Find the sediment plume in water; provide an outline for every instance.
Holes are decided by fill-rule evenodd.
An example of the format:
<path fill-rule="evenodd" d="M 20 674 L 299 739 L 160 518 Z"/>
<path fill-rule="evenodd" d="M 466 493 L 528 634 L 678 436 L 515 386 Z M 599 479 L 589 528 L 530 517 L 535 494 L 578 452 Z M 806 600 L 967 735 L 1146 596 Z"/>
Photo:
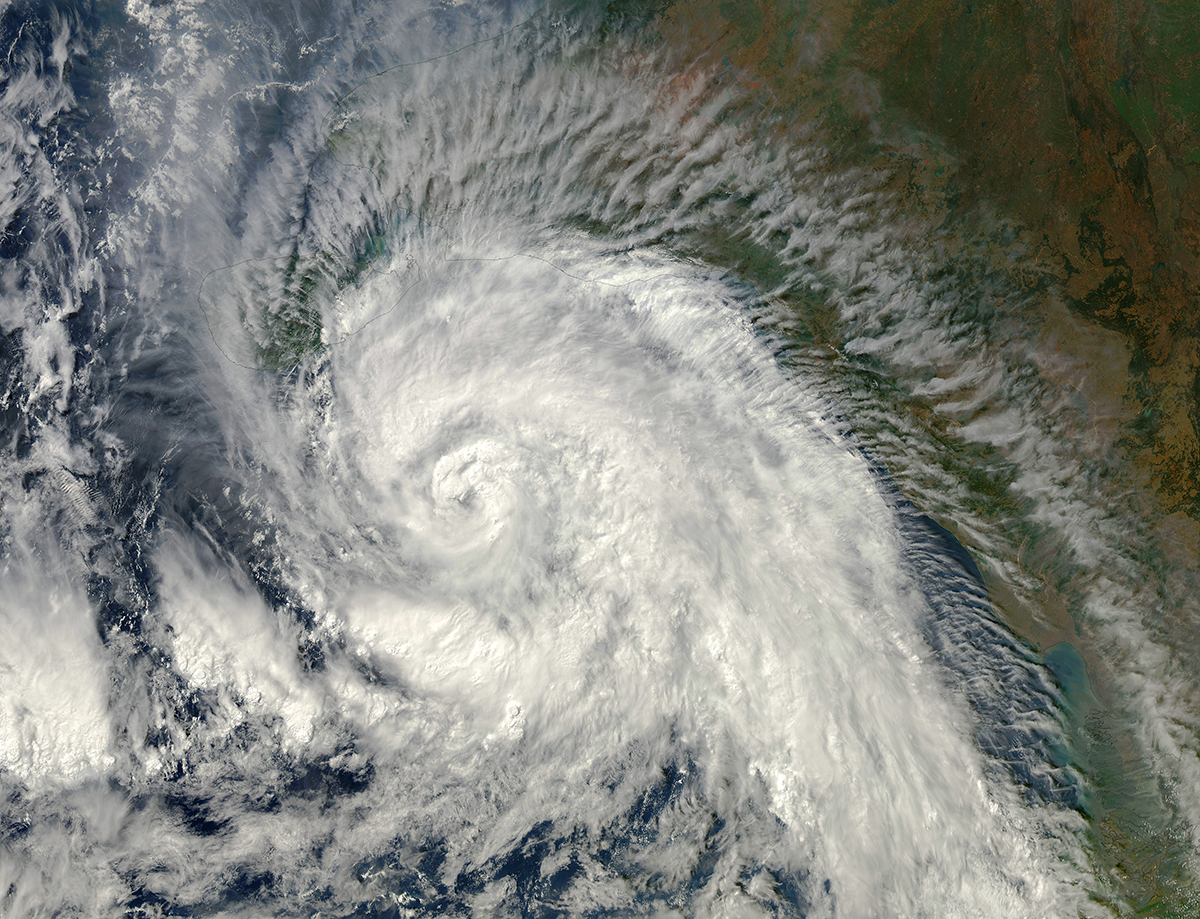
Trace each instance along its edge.
<path fill-rule="evenodd" d="M 1195 717 L 1182 595 L 1188 575 L 1160 562 L 1144 509 L 1117 475 L 1108 418 L 1080 403 L 1071 365 L 1051 356 L 1056 329 L 1031 323 L 1028 294 L 990 256 L 1029 257 L 987 213 L 922 224 L 895 197 L 880 158 L 834 156 L 829 124 L 773 114 L 717 56 L 691 56 L 596 9 L 378 5 L 291 9 L 131 4 L 121 11 L 4 14 L 13 39 L 3 111 L 8 222 L 3 367 L 10 447 L 0 472 L 6 650 L 0 650 L 0 890 L 11 915 L 617 914 L 899 916 L 1123 915 L 1149 889 L 1169 908 L 1186 901 L 1193 837 Z M 1170 850 L 1176 877 L 1124 878 L 1113 869 L 1146 842 L 1137 820 Z"/>

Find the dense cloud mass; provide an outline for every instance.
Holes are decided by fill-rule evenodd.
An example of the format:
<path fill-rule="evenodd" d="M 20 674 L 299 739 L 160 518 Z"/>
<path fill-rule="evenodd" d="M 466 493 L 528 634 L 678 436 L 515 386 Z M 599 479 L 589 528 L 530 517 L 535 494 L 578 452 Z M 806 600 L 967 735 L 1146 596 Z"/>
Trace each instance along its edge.
<path fill-rule="evenodd" d="M 1083 724 L 1096 706 L 1080 654 L 1066 641 L 1043 655 L 992 604 L 982 572 L 1017 605 L 1039 603 L 1056 549 L 1072 567 L 1075 613 L 1111 652 L 1130 758 L 1163 777 L 1144 813 L 1187 865 L 1199 792 L 1191 684 L 1170 657 L 1174 639 L 1151 626 L 1135 515 L 1091 481 L 1103 447 L 1070 392 L 1041 373 L 1049 345 L 1023 325 L 1020 294 L 977 253 L 978 238 L 914 224 L 895 209 L 881 171 L 832 156 L 820 120 L 779 122 L 716 60 L 689 60 L 601 6 L 127 3 L 122 6 L 4 6 L 0 115 L 0 321 L 5 445 L 0 470 L 0 903 L 10 916 L 704 915 L 1044 917 L 1123 914 L 1125 897 L 1108 869 Z"/>

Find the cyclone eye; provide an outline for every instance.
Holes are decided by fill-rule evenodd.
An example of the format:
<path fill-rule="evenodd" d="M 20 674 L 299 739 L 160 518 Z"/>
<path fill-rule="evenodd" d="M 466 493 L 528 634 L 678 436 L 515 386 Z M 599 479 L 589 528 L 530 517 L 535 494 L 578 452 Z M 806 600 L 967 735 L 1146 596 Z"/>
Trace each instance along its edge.
<path fill-rule="evenodd" d="M 1199 787 L 1192 529 L 1184 512 L 1159 519 L 1142 480 L 1186 481 L 1156 450 L 1166 433 L 1191 443 L 1186 399 L 1138 406 L 1161 386 L 1187 384 L 1193 351 L 1184 318 L 1149 337 L 1163 363 L 1144 365 L 1119 331 L 1087 325 L 1093 292 L 1144 332 L 1166 307 L 1127 285 L 1186 295 L 1188 121 L 1175 88 L 1142 77 L 1189 42 L 1167 0 L 1043 30 L 1008 5 L 781 3 L 776 0 L 44 4 L 0 8 L 0 913 L 17 916 L 1190 916 Z M 988 164 L 1051 142 L 1003 174 L 1052 189 L 1054 227 L 1020 226 L 1021 186 L 987 200 Z M 938 123 L 999 105 L 1027 114 L 1013 137 L 935 136 Z M 1133 181 L 1115 232 L 1106 177 Z M 1083 223 L 1062 193 L 1085 195 Z M 1001 69 L 972 83 L 979 58 Z"/>

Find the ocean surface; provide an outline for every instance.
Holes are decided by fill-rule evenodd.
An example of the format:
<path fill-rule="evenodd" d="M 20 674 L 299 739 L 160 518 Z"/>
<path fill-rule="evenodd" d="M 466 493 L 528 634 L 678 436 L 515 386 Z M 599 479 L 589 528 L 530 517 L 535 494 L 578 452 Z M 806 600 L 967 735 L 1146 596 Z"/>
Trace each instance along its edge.
<path fill-rule="evenodd" d="M 1196 916 L 1200 838 L 1200 587 L 1120 444 L 1121 402 L 1108 391 L 1130 362 L 1122 340 L 1074 315 L 1012 226 L 982 203 L 949 219 L 909 207 L 895 179 L 915 165 L 928 196 L 954 194 L 939 170 L 953 155 L 906 125 L 882 127 L 869 150 L 845 145 L 829 112 L 776 105 L 720 54 L 662 38 L 650 9 L 605 3 L 232 2 L 0 3 L 0 913 L 7 917 L 689 916 L 960 917 Z"/>

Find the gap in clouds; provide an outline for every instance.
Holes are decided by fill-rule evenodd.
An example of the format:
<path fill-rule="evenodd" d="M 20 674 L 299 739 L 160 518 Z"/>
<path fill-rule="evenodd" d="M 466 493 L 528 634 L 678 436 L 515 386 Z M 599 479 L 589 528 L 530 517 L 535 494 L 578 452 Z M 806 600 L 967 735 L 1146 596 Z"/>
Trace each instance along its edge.
<path fill-rule="evenodd" d="M 125 262 L 125 276 L 133 279 L 130 290 L 139 303 L 161 296 L 168 310 L 147 323 L 155 332 L 122 343 L 132 355 L 127 361 L 130 383 L 120 384 L 116 410 L 124 436 L 114 448 L 128 450 L 136 432 L 139 447 L 129 468 L 140 470 L 134 485 L 120 485 L 119 513 L 131 523 L 130 587 L 114 588 L 130 598 L 119 604 L 137 612 L 113 611 L 107 620 L 117 626 L 108 634 L 109 647 L 124 649 L 122 717 L 133 730 L 118 744 L 134 766 L 152 775 L 156 759 L 164 770 L 161 786 L 186 789 L 176 800 L 148 790 L 133 811 L 137 816 L 121 818 L 114 796 L 96 789 L 97 826 L 127 825 L 146 848 L 121 849 L 109 829 L 93 838 L 108 840 L 95 859 L 80 858 L 81 837 L 55 833 L 56 817 L 42 820 L 37 844 L 63 853 L 64 865 L 89 867 L 74 873 L 62 896 L 73 890 L 107 891 L 118 905 L 122 889 L 138 889 L 131 906 L 147 914 L 191 903 L 191 910 L 251 910 L 296 894 L 321 899 L 321 878 L 335 877 L 329 886 L 331 903 L 389 895 L 441 902 L 436 881 L 430 888 L 418 877 L 441 857 L 439 843 L 415 835 L 395 843 L 383 804 L 348 810 L 365 824 L 352 830 L 336 820 L 331 842 L 318 843 L 315 854 L 307 854 L 313 826 L 332 818 L 323 808 L 344 793 L 351 801 L 374 794 L 373 802 L 404 800 L 427 803 L 421 780 L 438 787 L 439 768 L 453 769 L 454 760 L 434 761 L 415 776 L 381 775 L 374 764 L 412 746 L 458 750 L 467 762 L 486 761 L 488 754 L 454 726 L 463 722 L 463 711 L 420 700 L 420 688 L 454 683 L 454 669 L 412 687 L 411 675 L 389 671 L 394 653 L 359 635 L 328 625 L 329 583 L 320 583 L 343 565 L 357 566 L 373 578 L 393 564 L 405 541 L 389 542 L 381 528 L 350 521 L 338 505 L 357 500 L 351 487 L 316 501 L 301 487 L 309 476 L 327 476 L 333 482 L 353 483 L 354 447 L 321 436 L 339 434 L 338 418 L 344 419 L 345 403 L 337 402 L 345 382 L 345 359 L 383 332 L 373 323 L 368 334 L 332 339 L 333 351 L 282 378 L 286 418 L 272 430 L 271 412 L 245 411 L 241 400 L 260 400 L 270 408 L 278 393 L 249 376 L 225 370 L 217 353 L 186 354 L 174 323 L 190 323 L 190 332 L 202 339 L 204 314 L 191 308 L 201 272 L 246 256 L 286 267 L 293 257 L 351 253 L 343 228 L 367 238 L 376 214 L 393 212 L 386 183 L 379 189 L 348 176 L 310 172 L 312 159 L 321 160 L 322 133 L 313 129 L 315 118 L 296 130 L 296 155 L 281 122 L 263 123 L 274 144 L 259 144 L 251 158 L 265 165 L 247 169 L 232 140 L 244 133 L 252 116 L 239 115 L 222 140 L 198 156 L 171 161 L 171 150 L 186 150 L 188 136 L 204 133 L 196 124 L 227 124 L 214 101 L 184 112 L 190 118 L 164 147 L 155 150 L 165 170 L 148 179 L 135 197 L 153 216 L 140 226 L 110 232 L 107 243 L 130 253 L 162 232 L 144 271 L 132 258 Z M 735 131 L 706 140 L 706 127 L 738 112 L 736 100 L 709 105 L 702 92 L 693 96 L 702 117 L 689 117 L 687 99 L 682 107 L 668 108 L 659 126 L 660 109 L 638 112 L 620 78 L 601 82 L 590 96 L 584 84 L 595 73 L 581 64 L 582 77 L 570 90 L 603 113 L 572 158 L 539 160 L 537 132 L 526 135 L 527 147 L 489 147 L 494 140 L 484 129 L 461 135 L 479 144 L 463 162 L 453 161 L 457 183 L 426 185 L 416 212 L 448 217 L 461 250 L 453 257 L 512 256 L 513 231 L 523 221 L 503 222 L 515 214 L 555 213 L 554 203 L 572 187 L 567 182 L 540 188 L 529 176 L 550 167 L 580 165 L 600 192 L 583 201 L 571 200 L 562 221 L 610 232 L 614 222 L 625 245 L 701 239 L 694 247 L 678 245 L 697 259 L 725 267 L 729 253 L 720 237 L 704 243 L 702 234 L 745 213 L 785 226 L 797 217 L 818 229 L 847 215 L 822 208 L 784 215 L 771 210 L 788 196 L 774 191 L 769 199 L 761 189 L 771 184 L 770 170 L 762 170 Z M 598 891 L 604 886 L 578 865 L 591 864 L 564 842 L 565 824 L 487 842 L 523 856 L 497 856 L 462 885 L 482 912 L 507 899 L 574 909 L 580 902 L 563 899 L 570 890 Z M 781 898 L 800 909 L 833 909 L 838 894 L 819 873 L 780 868 L 739 869 L 741 843 L 727 831 L 722 855 L 681 856 L 673 870 L 697 880 L 711 867 L 718 877 L 737 881 L 762 905 Z M 409 265 L 410 254 L 423 270 L 418 278 L 446 277 L 447 240 L 392 230 L 395 269 Z M 393 295 L 377 297 L 387 272 L 365 272 L 361 285 L 343 287 L 351 301 L 345 309 L 381 319 L 396 319 Z M 193 80 L 202 96 L 232 77 L 233 68 L 210 68 L 200 51 L 186 50 L 183 64 L 166 73 L 181 87 Z M 411 721 L 411 728 L 391 740 L 371 735 L 382 755 L 358 750 L 350 740 L 360 731 L 339 726 L 339 718 L 356 725 Z M 818 238 L 817 257 L 835 263 L 822 277 L 836 291 L 846 284 L 838 248 L 847 242 L 845 231 Z M 193 16 L 202 25 L 202 8 L 152 9 L 140 13 L 164 48 L 171 46 L 171 16 Z M 485 481 L 448 466 L 442 479 L 450 495 L 489 501 Z M 754 840 L 753 850 L 770 852 L 767 840 L 783 830 L 737 806 L 731 811 Z M 538 94 L 520 94 L 530 84 L 520 67 L 512 75 L 514 89 L 495 108 L 518 121 Z M 680 761 L 674 748 L 657 750 L 643 772 L 633 771 L 626 796 L 636 788 L 657 788 L 654 771 Z M 987 751 L 1002 759 L 1017 747 L 1001 735 L 989 737 L 989 717 L 1002 727 L 1012 712 L 990 716 L 984 712 L 975 735 Z M 489 818 L 524 798 L 519 770 L 496 778 L 498 801 Z M 702 854 L 713 847 L 703 805 L 682 817 Z M 299 520 L 329 526 L 330 536 L 291 534 L 313 542 L 298 554 L 286 541 Z M 1053 698 L 1034 662 L 1017 663 L 1033 698 Z M 199 184 L 195 176 L 218 178 L 216 200 L 222 205 L 187 198 Z M 302 197 L 298 213 L 294 191 L 310 185 L 337 191 L 316 207 Z M 402 148 L 387 151 L 393 162 L 428 169 L 439 165 Z M 302 744 L 306 724 L 313 724 L 316 759 L 286 752 L 286 744 Z M 355 878 L 346 866 L 351 853 L 383 848 L 391 853 L 357 863 Z M 419 585 L 432 576 L 428 558 L 414 562 L 406 575 Z M 532 868 L 539 857 L 548 870 L 556 857 L 569 865 L 546 880 Z M 141 866 L 147 851 L 162 851 L 162 864 L 148 878 Z M 611 826 L 634 825 L 636 809 L 621 811 L 615 801 Z M 1072 794 L 1070 781 L 1048 778 L 1044 795 Z M 510 259 L 514 263 L 546 251 L 537 237 L 516 237 L 534 251 Z M 612 158 L 610 151 L 638 150 L 639 138 L 651 138 L 628 165 Z M 478 114 L 487 112 L 484 87 L 450 100 L 474 99 Z M 789 165 L 801 177 L 822 161 L 799 157 Z M 861 396 L 854 370 L 853 399 L 863 399 L 881 417 L 889 406 Z M 613 903 L 652 903 L 619 898 L 630 894 L 618 884 L 607 888 Z M 750 175 L 750 188 L 728 188 L 729 173 Z M 810 350 L 794 357 L 803 371 L 817 374 Z M 681 136 L 693 144 L 694 157 L 670 152 Z M 437 112 L 417 113 L 418 124 L 437 131 Z M 245 216 L 231 221 L 228 202 L 249 202 Z M 739 265 L 762 289 L 776 290 L 782 282 L 764 283 L 754 276 L 754 265 Z M 593 863 L 618 875 L 626 869 L 597 855 Z M 503 731 L 517 731 L 522 713 L 508 717 L 500 724 Z M 447 855 L 446 878 L 459 877 L 460 862 Z M 191 206 L 186 221 L 170 215 L 182 199 Z M 1009 637 L 987 625 L 988 639 L 1005 647 Z M 975 588 L 963 586 L 967 610 L 980 601 Z M 526 516 L 520 534 L 537 531 L 537 515 Z M 494 461 L 477 450 L 469 458 L 474 468 Z M 354 55 L 386 63 L 388 51 Z M 571 119 L 550 114 L 547 124 L 569 126 Z M 19 904 L 36 904 L 43 894 L 22 894 Z M 604 92 L 622 102 L 611 109 L 601 103 Z M 961 467 L 947 464 L 949 480 L 962 475 Z M 689 890 L 693 880 L 679 883 L 670 896 Z M 140 731 L 155 739 L 139 751 Z M 992 687 L 973 687 L 988 702 Z M 587 264 L 578 277 L 593 277 L 595 269 Z M 1032 789 L 1044 780 L 1038 775 L 1025 780 Z M 657 65 L 652 58 L 644 74 L 652 78 Z M 313 685 L 324 681 L 336 688 L 324 692 Z M 687 190 L 673 199 L 672 183 Z M 949 517 L 963 510 L 948 501 Z M 874 368 L 862 377 L 882 379 Z M 309 785 L 320 786 L 308 802 Z M 331 218 L 349 213 L 343 225 Z M 210 231 L 224 225 L 228 236 Z M 470 431 L 471 417 L 459 417 Z M 269 460 L 255 454 L 266 447 Z"/>

